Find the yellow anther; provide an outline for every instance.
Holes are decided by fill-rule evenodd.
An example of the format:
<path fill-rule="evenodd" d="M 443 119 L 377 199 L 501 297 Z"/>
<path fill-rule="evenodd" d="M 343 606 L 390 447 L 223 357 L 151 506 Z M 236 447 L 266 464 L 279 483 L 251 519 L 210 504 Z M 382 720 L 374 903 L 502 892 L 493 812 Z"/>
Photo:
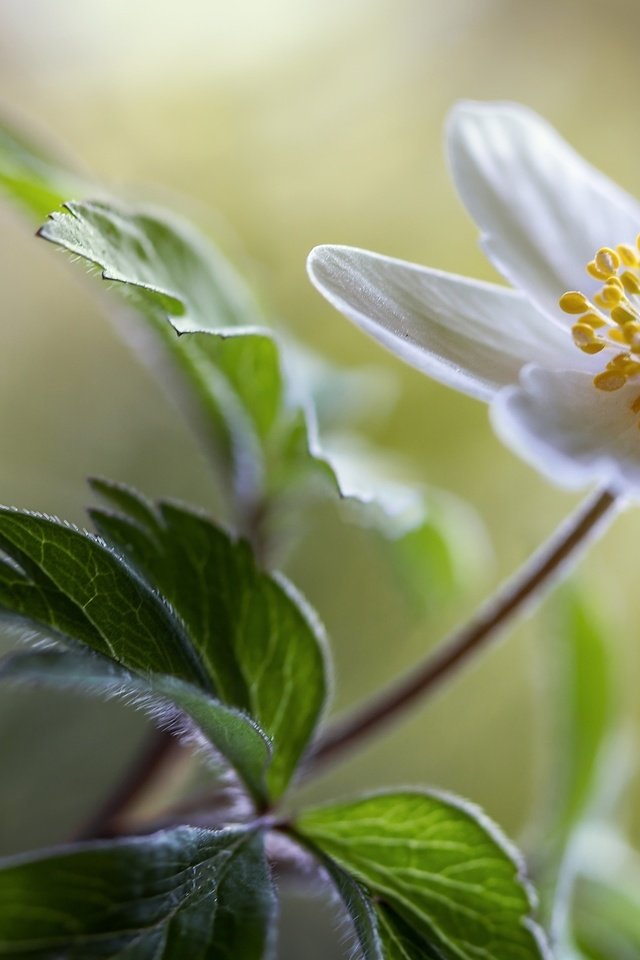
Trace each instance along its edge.
<path fill-rule="evenodd" d="M 620 278 L 625 290 L 629 294 L 636 295 L 640 294 L 640 281 L 637 276 L 629 271 L 625 271 L 621 274 Z"/>
<path fill-rule="evenodd" d="M 640 363 L 632 361 L 629 361 L 629 364 L 623 369 L 629 379 L 640 375 Z"/>
<path fill-rule="evenodd" d="M 631 322 L 635 322 L 637 318 L 636 314 L 631 310 L 624 306 L 620 305 L 614 307 L 611 311 L 611 318 L 617 323 L 621 325 Z"/>
<path fill-rule="evenodd" d="M 589 274 L 595 279 L 600 281 L 604 281 L 608 278 L 610 274 L 606 272 L 601 271 L 597 266 L 597 265 L 594 259 L 587 264 L 586 269 Z"/>
<path fill-rule="evenodd" d="M 596 354 L 600 352 L 605 348 L 606 344 L 603 340 L 598 339 L 579 347 L 583 352 L 589 354 Z"/>
<path fill-rule="evenodd" d="M 605 320 L 599 315 L 594 312 L 589 312 L 580 317 L 579 323 L 588 324 L 591 328 L 596 329 L 600 328 L 605 325 Z"/>
<path fill-rule="evenodd" d="M 581 348 L 596 341 L 597 339 L 593 329 L 590 325 L 579 322 L 572 326 L 572 332 L 574 343 Z"/>
<path fill-rule="evenodd" d="M 572 314 L 581 314 L 588 310 L 590 306 L 589 302 L 583 294 L 577 291 L 568 291 L 561 296 L 559 302 L 560 307 L 565 313 Z"/>
<path fill-rule="evenodd" d="M 620 265 L 620 258 L 617 252 L 611 248 L 601 247 L 597 252 L 593 261 L 598 270 L 608 277 L 616 273 Z"/>
<path fill-rule="evenodd" d="M 606 349 L 614 355 L 593 379 L 594 386 L 605 393 L 618 391 L 631 381 L 638 384 L 640 380 L 640 232 L 636 238 L 636 246 L 622 244 L 614 248 L 601 247 L 587 266 L 587 273 L 601 284 L 591 300 L 579 291 L 566 291 L 559 300 L 560 309 L 574 317 L 571 332 L 575 345 L 586 354 L 596 354 Z M 640 392 L 629 407 L 635 415 L 640 415 Z"/>
<path fill-rule="evenodd" d="M 603 302 L 609 307 L 618 305 L 624 297 L 624 289 L 621 282 L 619 282 L 617 277 L 609 279 L 600 292 L 600 296 Z"/>
<path fill-rule="evenodd" d="M 628 244 L 619 244 L 616 249 L 622 263 L 627 266 L 638 266 L 640 263 L 640 259 L 638 255 L 638 251 Z"/>
<path fill-rule="evenodd" d="M 612 392 L 621 389 L 625 384 L 627 380 L 625 374 L 616 370 L 605 370 L 594 377 L 593 382 L 597 389 L 608 392 Z"/>
<path fill-rule="evenodd" d="M 625 324 L 621 331 L 627 343 L 632 344 L 636 342 L 640 342 L 640 323 L 636 320 L 634 320 Z"/>
<path fill-rule="evenodd" d="M 624 367 L 629 361 L 628 354 L 623 352 L 615 355 L 607 364 L 607 369 L 614 369 Z"/>

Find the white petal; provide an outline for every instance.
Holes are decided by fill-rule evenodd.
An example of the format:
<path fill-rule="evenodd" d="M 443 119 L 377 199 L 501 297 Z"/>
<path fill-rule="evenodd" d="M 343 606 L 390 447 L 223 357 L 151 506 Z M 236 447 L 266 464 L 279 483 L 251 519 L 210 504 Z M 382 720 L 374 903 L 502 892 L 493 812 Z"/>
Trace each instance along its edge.
<path fill-rule="evenodd" d="M 532 360 L 545 366 L 570 366 L 578 353 L 567 334 L 552 324 L 518 293 L 507 288 L 429 269 L 413 264 L 354 248 L 338 246 L 322 246 L 312 250 L 308 262 L 309 274 L 314 284 L 337 309 L 402 359 L 437 380 L 479 399 L 489 400 L 500 387 L 516 381 L 520 367 Z"/>
<path fill-rule="evenodd" d="M 561 322 L 565 320 L 556 303 L 564 291 L 576 289 L 592 294 L 596 285 L 583 269 L 599 247 L 634 242 L 640 227 L 640 204 L 579 156 L 545 121 L 528 109 L 515 104 L 462 102 L 453 109 L 448 122 L 448 147 L 453 176 L 462 201 L 483 232 L 483 246 L 495 266 L 514 286 L 519 287 L 542 309 Z"/>
<path fill-rule="evenodd" d="M 498 395 L 491 410 L 493 424 L 499 437 L 526 461 L 560 486 L 579 487 L 595 481 L 603 482 L 630 493 L 640 494 L 640 416 L 631 410 L 631 404 L 640 394 L 639 384 L 630 384 L 611 394 L 595 388 L 590 374 L 576 371 L 550 371 L 533 365 L 522 371 L 519 385 L 507 388 Z"/>

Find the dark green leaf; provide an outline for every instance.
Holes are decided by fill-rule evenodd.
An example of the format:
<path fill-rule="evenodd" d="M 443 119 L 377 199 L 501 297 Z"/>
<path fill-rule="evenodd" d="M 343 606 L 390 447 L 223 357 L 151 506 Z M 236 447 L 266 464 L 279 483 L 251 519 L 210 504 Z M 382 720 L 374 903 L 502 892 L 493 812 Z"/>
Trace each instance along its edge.
<path fill-rule="evenodd" d="M 353 925 L 359 954 L 365 960 L 434 960 L 440 960 L 441 954 L 433 951 L 425 939 L 382 902 L 373 900 L 368 891 L 352 876 L 316 846 L 307 842 L 307 847 L 323 867 L 342 900 Z"/>
<path fill-rule="evenodd" d="M 439 960 L 478 960 L 488 957 L 513 960 L 538 960 L 549 955 L 541 932 L 533 921 L 531 894 L 522 873 L 522 864 L 496 828 L 476 809 L 455 799 L 425 792 L 411 791 L 376 795 L 350 803 L 339 804 L 304 812 L 297 820 L 297 830 L 358 881 L 385 908 L 381 915 L 381 936 L 391 958 L 435 957 Z"/>
<path fill-rule="evenodd" d="M 314 615 L 308 611 L 286 582 L 260 570 L 247 543 L 234 540 L 204 516 L 176 505 L 162 502 L 155 507 L 127 487 L 95 479 L 91 485 L 118 512 L 90 511 L 99 531 L 165 596 L 184 621 L 222 701 L 252 715 L 273 741 L 273 759 L 266 779 L 273 797 L 282 793 L 314 731 L 326 698 L 326 675 L 321 631 Z"/>
<path fill-rule="evenodd" d="M 92 843 L 42 856 L 13 858 L 0 864 L 0 957 L 27 957 L 42 960 L 87 960 L 93 958 L 145 960 L 263 960 L 269 949 L 269 926 L 274 914 L 273 894 L 259 834 L 241 829 L 214 831 L 181 827 L 144 838 Z"/>
<path fill-rule="evenodd" d="M 386 955 L 383 951 L 375 907 L 368 893 L 352 875 L 340 867 L 332 858 L 327 856 L 315 845 L 306 843 L 307 847 L 325 870 L 341 898 L 353 925 L 359 949 L 364 960 L 386 960 Z"/>
<path fill-rule="evenodd" d="M 158 674 L 148 674 L 144 677 L 133 674 L 103 657 L 87 653 L 48 650 L 15 654 L 0 661 L 0 681 L 41 685 L 61 690 L 76 689 L 95 695 L 109 697 L 120 696 L 133 701 L 136 706 L 147 710 L 157 722 L 165 724 L 178 733 L 191 734 L 190 727 L 185 728 L 184 716 L 189 718 L 219 753 L 229 761 L 255 798 L 262 801 L 265 794 L 265 775 L 271 756 L 269 739 L 249 717 L 213 698 L 197 687 L 175 678 Z"/>
<path fill-rule="evenodd" d="M 440 950 L 421 936 L 414 927 L 407 923 L 395 912 L 383 904 L 377 904 L 376 909 L 376 914 L 380 939 L 381 939 L 383 960 L 442 960 L 443 955 Z M 471 953 L 472 956 L 484 956 L 484 953 L 477 954 Z"/>
<path fill-rule="evenodd" d="M 0 507 L 0 547 L 7 559 L 0 559 L 0 616 L 21 626 L 24 632 L 56 641 L 87 647 L 134 673 L 151 686 L 155 695 L 165 697 L 187 712 L 214 744 L 234 765 L 254 796 L 263 799 L 265 763 L 269 755 L 266 737 L 252 720 L 214 700 L 219 693 L 195 642 L 174 612 L 120 555 L 93 536 L 49 518 Z"/>
<path fill-rule="evenodd" d="M 2 507 L 0 511 L 0 549 L 11 559 L 0 562 L 0 615 L 41 628 L 53 637 L 76 640 L 135 672 L 156 672 L 178 677 L 213 692 L 208 675 L 182 624 L 170 609 L 122 558 L 95 537 L 61 522 L 39 515 Z"/>

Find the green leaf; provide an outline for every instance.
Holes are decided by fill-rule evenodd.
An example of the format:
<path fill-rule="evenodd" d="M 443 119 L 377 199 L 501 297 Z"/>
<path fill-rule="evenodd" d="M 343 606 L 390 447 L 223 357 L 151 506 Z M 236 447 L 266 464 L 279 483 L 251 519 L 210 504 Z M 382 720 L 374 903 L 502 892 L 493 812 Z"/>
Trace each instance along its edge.
<path fill-rule="evenodd" d="M 415 615 L 421 617 L 440 612 L 442 607 L 485 577 L 492 561 L 487 534 L 478 516 L 470 506 L 451 494 L 437 490 L 425 490 L 397 479 L 404 472 L 397 458 L 382 454 L 356 435 L 342 434 L 326 437 L 324 447 L 335 470 L 351 517 L 374 533 L 377 543 L 387 556 L 397 584 Z"/>
<path fill-rule="evenodd" d="M 635 875 L 634 883 L 589 877 L 581 878 L 576 886 L 573 910 L 573 927 L 576 939 L 581 951 L 591 960 L 636 960 L 640 955 L 640 892 Z"/>
<path fill-rule="evenodd" d="M 304 844 L 320 863 L 333 883 L 342 901 L 353 924 L 359 949 L 364 960 L 386 960 L 386 955 L 383 950 L 375 907 L 368 893 L 352 875 L 340 867 L 334 860 L 327 856 L 316 846 L 305 841 Z"/>
<path fill-rule="evenodd" d="M 270 743 L 265 733 L 247 716 L 213 698 L 197 687 L 172 677 L 151 673 L 144 677 L 133 674 L 103 657 L 89 653 L 48 650 L 14 654 L 0 661 L 0 681 L 45 686 L 60 690 L 77 690 L 104 697 L 122 697 L 133 702 L 134 706 L 147 710 L 155 721 L 168 726 L 177 733 L 191 734 L 182 714 L 189 718 L 219 753 L 229 761 L 255 798 L 261 801 L 265 796 L 265 775 L 271 756 Z"/>
<path fill-rule="evenodd" d="M 382 947 L 382 960 L 441 960 L 443 955 L 438 948 L 433 947 L 409 924 L 385 905 L 379 904 L 376 908 L 376 914 Z"/>
<path fill-rule="evenodd" d="M 306 846 L 323 867 L 342 900 L 355 932 L 358 949 L 364 960 L 425 960 L 432 957 L 439 960 L 441 954 L 433 953 L 424 939 L 383 903 L 374 901 L 368 892 L 351 874 L 344 870 L 318 847 L 305 841 Z"/>
<path fill-rule="evenodd" d="M 529 960 L 549 956 L 542 933 L 532 919 L 532 894 L 523 876 L 523 865 L 497 829 L 477 809 L 451 797 L 426 792 L 410 791 L 381 794 L 347 803 L 306 811 L 296 821 L 303 842 L 311 842 L 357 880 L 382 908 L 379 928 L 387 959 L 433 957 L 439 960 L 480 960 L 486 958 Z"/>
<path fill-rule="evenodd" d="M 74 639 L 137 673 L 156 672 L 174 676 L 213 692 L 207 673 L 183 626 L 170 609 L 116 552 L 92 535 L 50 518 L 0 506 L 0 548 L 8 558 L 0 562 L 0 614 L 36 627 L 40 626 L 55 639 Z"/>
<path fill-rule="evenodd" d="M 545 675 L 551 671 L 553 681 L 549 687 L 551 699 L 546 726 L 546 740 L 552 744 L 551 769 L 544 778 L 544 799 L 546 804 L 535 844 L 542 910 L 552 929 L 555 941 L 571 948 L 570 904 L 574 875 L 580 868 L 582 827 L 594 815 L 602 789 L 604 765 L 612 739 L 615 699 L 612 683 L 611 649 L 604 627 L 590 601 L 575 584 L 563 587 L 553 606 L 549 624 L 549 641 L 543 649 Z"/>
<path fill-rule="evenodd" d="M 139 309 L 162 345 L 179 397 L 212 453 L 236 526 L 268 552 L 285 500 L 291 496 L 306 498 L 338 490 L 332 468 L 312 451 L 313 440 L 302 405 L 291 402 L 282 373 L 278 346 L 266 328 L 265 317 L 250 289 L 218 249 L 177 218 L 143 209 L 132 209 L 106 202 L 67 203 L 67 213 L 55 213 L 39 232 L 44 238 L 101 268 L 103 278 L 116 283 L 120 291 Z M 0 183 L 12 197 L 40 219 L 73 195 L 95 193 L 94 187 L 80 188 L 45 151 L 27 142 L 6 125 L 0 138 Z M 147 354 L 149 346 L 138 337 L 142 348 Z M 175 337 L 175 333 L 190 333 L 188 337 Z"/>
<path fill-rule="evenodd" d="M 6 557 L 0 560 L 0 617 L 18 625 L 26 634 L 90 649 L 141 677 L 155 694 L 170 700 L 190 715 L 215 746 L 233 764 L 255 798 L 263 799 L 265 766 L 269 756 L 268 738 L 253 721 L 215 701 L 216 686 L 194 641 L 172 609 L 115 551 L 93 536 L 49 518 L 0 507 L 0 548 Z"/>
<path fill-rule="evenodd" d="M 246 541 L 233 539 L 203 515 L 163 501 L 154 506 L 128 487 L 103 480 L 92 480 L 92 487 L 116 512 L 92 510 L 91 515 L 100 533 L 115 546 L 171 604 L 185 623 L 221 699 L 253 717 L 272 740 L 273 758 L 266 778 L 272 796 L 281 795 L 313 733 L 325 703 L 327 693 L 323 635 L 316 618 L 283 578 L 277 578 L 260 570 Z"/>
<path fill-rule="evenodd" d="M 135 960 L 263 960 L 269 951 L 269 927 L 274 915 L 274 898 L 259 833 L 241 829 L 214 831 L 184 827 L 143 838 L 91 843 L 45 855 L 18 857 L 0 862 L 0 957 L 27 957 L 42 960 L 86 960 L 91 957 Z"/>
<path fill-rule="evenodd" d="M 40 221 L 72 195 L 87 192 L 87 186 L 69 172 L 68 168 L 56 162 L 47 151 L 42 150 L 13 127 L 8 124 L 0 122 L 0 189 L 10 195 L 30 214 Z"/>
<path fill-rule="evenodd" d="M 250 291 L 218 251 L 184 223 L 160 214 L 103 203 L 67 203 L 67 213 L 54 213 L 40 231 L 40 236 L 100 267 L 104 279 L 117 282 L 151 323 L 187 385 L 186 407 L 196 414 L 199 427 L 208 442 L 226 486 L 239 528 L 251 536 L 258 517 L 267 529 L 260 536 L 270 533 L 269 502 L 304 486 L 338 489 L 329 465 L 311 454 L 309 432 L 302 410 L 288 404 L 277 345 L 265 328 L 265 320 Z M 191 335 L 177 339 L 173 332 Z"/>
<path fill-rule="evenodd" d="M 299 535 L 306 503 L 315 498 L 338 497 L 340 490 L 334 467 L 321 454 L 314 433 L 313 402 L 317 397 L 323 417 L 329 409 L 343 428 L 345 419 L 364 397 L 367 410 L 388 406 L 389 390 L 378 372 L 374 379 L 349 371 L 349 378 L 279 336 L 278 343 L 265 328 L 265 317 L 249 289 L 220 252 L 186 224 L 163 213 L 125 207 L 109 202 L 68 203 L 66 213 L 55 213 L 40 235 L 101 268 L 104 278 L 113 281 L 146 318 L 169 363 L 169 378 L 211 452 L 234 527 L 249 539 L 265 558 L 273 561 L 290 537 Z M 22 202 L 24 192 L 32 191 L 37 200 L 26 207 L 41 217 L 72 195 L 95 193 L 95 189 L 71 180 L 59 162 L 6 127 L 0 142 L 0 182 L 18 202 Z M 437 602 L 442 585 L 447 586 L 434 562 L 434 530 L 419 530 L 406 541 L 388 511 L 381 520 L 377 510 L 359 512 L 367 524 L 381 528 L 392 561 L 399 569 L 398 582 L 419 614 Z M 456 539 L 449 537 L 447 544 L 435 544 L 435 553 L 443 546 L 447 563 L 456 555 Z M 148 345 L 138 336 L 135 341 L 148 353 Z M 358 378 L 359 402 L 352 387 Z"/>
<path fill-rule="evenodd" d="M 211 332 L 233 334 L 262 324 L 262 315 L 249 290 L 223 258 L 199 235 L 177 219 L 144 210 L 131 210 L 104 202 L 70 202 L 65 204 L 66 212 L 54 212 L 40 230 L 42 237 L 101 268 L 103 279 L 123 284 L 126 292 L 135 296 L 135 303 L 155 317 L 166 317 L 177 333 Z"/>
<path fill-rule="evenodd" d="M 553 834 L 555 842 L 561 847 L 566 843 L 572 831 L 586 815 L 598 789 L 602 753 L 611 730 L 615 700 L 612 685 L 611 651 L 604 627 L 591 602 L 574 586 L 565 588 L 556 600 L 547 657 L 552 658 L 555 680 L 554 726 L 555 766 L 552 778 L 553 825 L 547 824 L 544 832 Z"/>

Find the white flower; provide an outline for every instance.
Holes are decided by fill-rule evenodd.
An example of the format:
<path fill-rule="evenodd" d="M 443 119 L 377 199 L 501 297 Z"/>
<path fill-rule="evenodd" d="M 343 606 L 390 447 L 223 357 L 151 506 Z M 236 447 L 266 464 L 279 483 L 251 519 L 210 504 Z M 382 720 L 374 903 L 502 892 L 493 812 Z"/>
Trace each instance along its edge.
<path fill-rule="evenodd" d="M 500 437 L 527 461 L 561 485 L 575 487 L 597 480 L 627 493 L 640 493 L 640 253 L 635 238 L 640 229 L 640 204 L 587 163 L 540 117 L 516 104 L 462 102 L 453 109 L 446 134 L 451 168 L 460 197 L 481 229 L 483 250 L 514 289 L 445 273 L 343 245 L 316 247 L 308 258 L 313 282 L 335 307 L 404 360 L 443 383 L 491 404 L 492 423 Z"/>

